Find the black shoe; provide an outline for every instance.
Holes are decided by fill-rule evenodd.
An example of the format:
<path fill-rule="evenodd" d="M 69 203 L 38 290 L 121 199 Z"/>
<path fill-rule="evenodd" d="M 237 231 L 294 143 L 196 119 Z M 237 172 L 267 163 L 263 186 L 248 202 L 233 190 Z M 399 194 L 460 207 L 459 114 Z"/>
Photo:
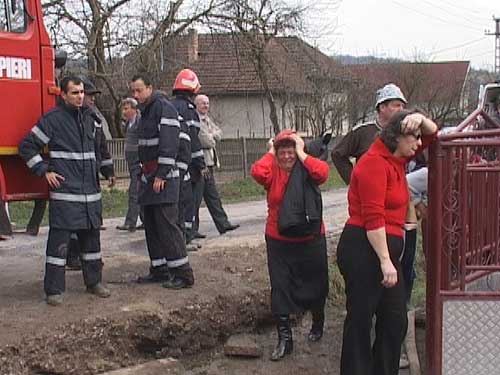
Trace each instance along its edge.
<path fill-rule="evenodd" d="M 312 315 L 312 326 L 308 335 L 308 340 L 311 342 L 315 342 L 319 341 L 322 337 L 323 336 L 324 322 L 325 315 L 324 312 L 324 308 L 320 308 L 322 309 L 314 309 L 311 311 Z"/>
<path fill-rule="evenodd" d="M 308 341 L 312 342 L 316 342 L 320 340 L 322 338 L 323 334 L 323 330 L 317 330 L 312 327 L 308 335 Z"/>
<path fill-rule="evenodd" d="M 240 225 L 238 224 L 229 224 L 228 226 L 224 227 L 222 231 L 220 231 L 220 234 L 223 234 L 227 232 L 227 231 L 231 231 L 236 229 L 240 227 Z"/>
<path fill-rule="evenodd" d="M 170 280 L 170 275 L 165 273 L 150 273 L 147 275 L 138 277 L 137 282 L 141 284 L 154 283 L 160 283 L 165 282 Z"/>
<path fill-rule="evenodd" d="M 134 232 L 136 229 L 136 227 L 125 224 L 124 225 L 120 225 L 116 227 L 116 229 L 125 231 Z"/>
<path fill-rule="evenodd" d="M 195 232 L 193 235 L 194 238 L 199 239 L 205 239 L 206 237 L 207 236 L 198 232 Z"/>
<path fill-rule="evenodd" d="M 33 236 L 37 236 L 39 232 L 39 227 L 27 227 L 26 229 L 26 233 L 29 235 Z"/>
<path fill-rule="evenodd" d="M 165 288 L 172 289 L 176 290 L 186 288 L 191 288 L 193 284 L 189 283 L 185 280 L 181 278 L 177 277 L 173 277 L 173 278 L 169 280 L 162 285 Z"/>
<path fill-rule="evenodd" d="M 66 268 L 66 269 L 71 270 L 78 271 L 82 269 L 82 267 L 81 262 L 79 258 L 75 258 L 77 259 L 67 259 Z"/>

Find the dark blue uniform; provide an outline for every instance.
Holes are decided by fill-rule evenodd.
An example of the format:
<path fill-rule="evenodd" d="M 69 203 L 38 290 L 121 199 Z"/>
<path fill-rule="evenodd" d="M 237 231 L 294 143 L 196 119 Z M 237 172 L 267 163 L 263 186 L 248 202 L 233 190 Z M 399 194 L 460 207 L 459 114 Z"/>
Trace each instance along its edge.
<path fill-rule="evenodd" d="M 177 111 L 171 103 L 158 92 L 154 92 L 146 104 L 140 109 L 142 113 L 138 127 L 138 153 L 142 168 L 139 187 L 139 204 L 144 207 L 144 222 L 147 245 L 151 262 L 151 274 L 156 276 L 160 279 L 165 278 L 167 273 L 182 279 L 189 285 L 194 283 L 193 273 L 188 261 L 183 234 L 177 224 L 180 181 L 180 175 L 177 163 L 181 137 L 181 129 Z M 165 181 L 164 189 L 160 193 L 153 192 L 153 184 L 156 177 Z"/>
<path fill-rule="evenodd" d="M 64 177 L 59 188 L 50 188 L 49 199 L 49 233 L 47 246 L 46 269 L 44 288 L 47 295 L 62 294 L 65 288 L 65 270 L 67 247 L 72 231 L 77 233 L 82 250 L 84 282 L 89 288 L 101 282 L 102 264 L 100 246 L 99 229 L 102 219 L 101 193 L 97 179 L 97 171 L 95 141 L 96 130 L 92 111 L 89 107 L 77 108 L 63 103 L 43 116 L 19 146 L 20 155 L 35 175 L 43 176 L 48 172 L 55 172 Z M 39 153 L 47 146 L 49 151 L 49 158 L 44 160 Z"/>

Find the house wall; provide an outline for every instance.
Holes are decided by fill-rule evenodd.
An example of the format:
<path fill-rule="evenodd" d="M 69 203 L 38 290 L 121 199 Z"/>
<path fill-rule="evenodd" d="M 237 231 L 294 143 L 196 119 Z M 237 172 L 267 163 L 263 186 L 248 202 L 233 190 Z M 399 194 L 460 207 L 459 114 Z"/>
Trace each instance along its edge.
<path fill-rule="evenodd" d="M 223 131 L 223 138 L 239 138 L 237 137 L 264 138 L 274 136 L 272 125 L 269 116 L 270 111 L 266 98 L 257 95 L 252 96 L 210 96 L 210 113 L 213 119 L 216 121 Z M 294 109 L 296 104 L 307 106 L 307 98 L 291 101 L 284 106 L 279 98 L 276 98 L 278 120 L 280 124 L 280 129 L 289 128 L 294 128 L 295 124 L 294 113 Z"/>
<path fill-rule="evenodd" d="M 222 129 L 224 138 L 255 137 L 269 137 L 272 133 L 272 126 L 269 117 L 269 110 L 267 104 L 262 101 L 261 97 L 257 96 L 210 96 L 210 113 L 212 117 Z"/>

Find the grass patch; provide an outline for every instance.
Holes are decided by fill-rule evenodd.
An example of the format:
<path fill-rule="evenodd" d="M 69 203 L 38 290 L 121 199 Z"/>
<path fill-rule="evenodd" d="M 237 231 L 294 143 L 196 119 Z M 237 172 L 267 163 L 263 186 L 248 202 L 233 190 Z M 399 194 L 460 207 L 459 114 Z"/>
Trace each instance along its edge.
<path fill-rule="evenodd" d="M 266 194 L 264 188 L 256 183 L 250 176 L 246 178 L 238 178 L 228 182 L 218 185 L 218 189 L 222 200 L 226 203 L 247 201 L 265 198 Z M 108 189 L 104 188 L 102 192 L 103 212 L 103 218 L 125 217 L 128 206 L 128 194 L 127 190 L 113 189 Z M 18 229 L 25 228 L 28 222 L 32 212 L 34 204 L 32 201 L 22 201 L 20 202 L 9 202 L 9 210 L 11 219 L 16 225 Z M 320 188 L 324 191 L 345 186 L 338 173 L 335 168 L 331 168 L 329 178 Z M 48 209 L 47 208 L 41 225 L 48 225 Z"/>
<path fill-rule="evenodd" d="M 263 187 L 258 184 L 250 177 L 244 178 L 237 178 L 231 181 L 218 185 L 218 190 L 223 202 L 237 202 L 261 199 L 265 197 L 266 193 Z M 344 187 L 346 186 L 335 168 L 332 167 L 327 181 L 321 186 L 321 190 L 324 191 Z"/>
<path fill-rule="evenodd" d="M 104 218 L 120 217 L 125 216 L 128 205 L 128 193 L 125 191 L 114 189 L 102 191 L 103 215 Z M 18 202 L 9 202 L 9 210 L 11 219 L 15 224 L 17 229 L 25 228 L 31 216 L 34 204 L 32 201 L 22 201 Z M 48 206 L 47 206 L 44 217 L 42 221 L 42 225 L 48 225 Z"/>

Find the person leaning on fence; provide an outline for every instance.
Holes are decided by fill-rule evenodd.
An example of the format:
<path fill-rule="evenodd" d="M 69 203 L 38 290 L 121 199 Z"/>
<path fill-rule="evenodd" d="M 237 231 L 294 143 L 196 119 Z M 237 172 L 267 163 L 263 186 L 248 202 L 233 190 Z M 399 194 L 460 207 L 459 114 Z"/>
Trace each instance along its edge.
<path fill-rule="evenodd" d="M 407 328 L 406 301 L 404 282 L 399 259 L 403 249 L 403 231 L 409 200 L 408 186 L 405 175 L 405 168 L 408 161 L 434 140 L 437 134 L 437 127 L 435 123 L 421 114 L 407 111 L 395 113 L 380 135 L 354 168 L 348 193 L 348 204 L 349 216 L 340 238 L 337 250 L 337 262 L 345 282 L 346 304 L 347 313 L 344 323 L 343 339 L 341 359 L 341 375 L 398 375 L 401 347 Z M 371 337 L 372 317 L 376 315 L 375 340 L 372 348 Z"/>
<path fill-rule="evenodd" d="M 123 127 L 126 137 L 124 150 L 129 174 L 128 203 L 128 209 L 126 215 L 124 224 L 116 227 L 115 229 L 133 232 L 137 229 L 137 220 L 139 215 L 143 223 L 143 217 L 142 210 L 138 203 L 138 186 L 141 170 L 138 153 L 138 126 L 140 118 L 140 113 L 138 109 L 138 102 L 133 98 L 127 98 L 122 101 L 122 115 L 125 121 Z M 139 229 L 143 229 L 143 224 L 141 224 Z"/>
<path fill-rule="evenodd" d="M 187 255 L 184 237 L 181 230 L 177 224 L 180 181 L 179 180 L 179 171 L 176 165 L 176 157 L 179 150 L 180 125 L 177 111 L 164 95 L 153 90 L 152 82 L 143 73 L 132 77 L 130 85 L 134 97 L 140 104 L 141 116 L 138 127 L 138 153 L 141 164 L 141 173 L 139 187 L 139 202 L 144 210 L 144 222 L 147 248 L 151 262 L 149 274 L 138 279 L 138 283 L 148 283 L 163 282 L 164 287 L 172 289 L 190 288 L 194 283 L 194 275 Z"/>
<path fill-rule="evenodd" d="M 252 166 L 251 173 L 254 179 L 267 190 L 268 213 L 265 232 L 269 273 L 271 285 L 271 308 L 277 324 L 278 343 L 271 355 L 271 360 L 279 360 L 293 351 L 292 331 L 290 325 L 290 314 L 311 310 L 313 323 L 308 337 L 309 341 L 317 341 L 323 336 L 324 316 L 324 307 L 328 291 L 328 269 L 324 226 L 322 220 L 321 194 L 318 186 L 327 180 L 329 172 L 328 164 L 306 153 L 303 140 L 291 130 L 285 130 L 276 136 L 274 143 L 270 144 L 269 152 Z M 296 204 L 303 201 L 303 207 Z"/>

